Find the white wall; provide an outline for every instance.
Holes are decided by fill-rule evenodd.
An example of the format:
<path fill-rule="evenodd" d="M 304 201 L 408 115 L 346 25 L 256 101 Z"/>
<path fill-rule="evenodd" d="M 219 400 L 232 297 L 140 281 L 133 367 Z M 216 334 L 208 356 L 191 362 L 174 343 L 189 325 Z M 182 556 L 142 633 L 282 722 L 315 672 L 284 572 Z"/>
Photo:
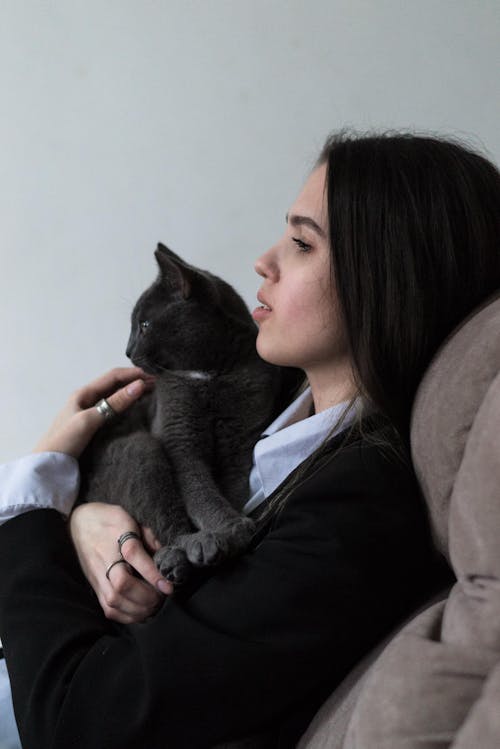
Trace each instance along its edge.
<path fill-rule="evenodd" d="M 113 365 L 123 363 L 129 313 L 135 299 L 156 274 L 151 253 L 160 239 L 191 261 L 226 277 L 253 306 L 258 285 L 252 262 L 282 231 L 285 213 L 328 132 L 339 127 L 408 127 L 469 136 L 498 161 L 500 154 L 498 69 L 500 42 L 500 5 L 498 0 L 131 0 L 0 0 L 0 161 L 1 277 L 0 461 L 27 452 L 72 388 Z"/>

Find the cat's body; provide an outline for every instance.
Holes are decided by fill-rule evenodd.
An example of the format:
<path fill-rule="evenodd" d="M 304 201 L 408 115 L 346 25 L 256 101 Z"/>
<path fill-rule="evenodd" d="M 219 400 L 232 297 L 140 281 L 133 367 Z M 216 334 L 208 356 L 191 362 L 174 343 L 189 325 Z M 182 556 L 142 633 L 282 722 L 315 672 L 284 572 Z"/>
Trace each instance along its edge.
<path fill-rule="evenodd" d="M 139 299 L 132 314 L 132 329 L 126 353 L 134 363 L 157 377 L 154 390 L 128 411 L 103 429 L 82 456 L 82 501 L 108 501 L 120 504 L 142 524 L 150 527 L 163 545 L 154 558 L 162 572 L 179 584 L 186 579 L 191 564 L 197 566 L 211 564 L 244 550 L 253 532 L 253 522 L 239 512 L 248 498 L 248 479 L 253 447 L 266 424 L 272 419 L 283 384 L 283 371 L 264 362 L 255 350 L 256 327 L 243 301 L 229 285 L 212 275 L 189 265 L 160 244 L 155 254 L 160 268 L 158 279 Z"/>

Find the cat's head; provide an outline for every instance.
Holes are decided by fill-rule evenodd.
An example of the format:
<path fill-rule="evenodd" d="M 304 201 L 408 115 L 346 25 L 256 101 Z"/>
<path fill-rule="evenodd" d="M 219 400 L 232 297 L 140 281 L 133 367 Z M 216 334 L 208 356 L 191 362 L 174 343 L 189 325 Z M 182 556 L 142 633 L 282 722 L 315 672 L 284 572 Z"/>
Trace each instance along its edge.
<path fill-rule="evenodd" d="M 237 347 L 242 352 L 245 348 L 255 346 L 256 326 L 244 302 L 230 285 L 206 271 L 198 269 L 184 261 L 164 245 L 159 244 L 155 252 L 159 270 L 157 279 L 139 298 L 132 313 L 131 330 L 126 353 L 133 363 L 149 372 L 158 374 L 165 370 L 217 370 L 228 366 L 228 361 L 238 355 Z"/>

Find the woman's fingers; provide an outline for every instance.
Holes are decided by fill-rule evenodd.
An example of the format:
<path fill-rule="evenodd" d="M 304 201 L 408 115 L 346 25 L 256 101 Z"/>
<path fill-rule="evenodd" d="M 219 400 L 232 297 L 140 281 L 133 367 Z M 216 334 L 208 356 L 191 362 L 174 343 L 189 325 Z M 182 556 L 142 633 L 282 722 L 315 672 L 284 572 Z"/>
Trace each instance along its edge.
<path fill-rule="evenodd" d="M 48 451 L 62 452 L 78 458 L 96 432 L 104 424 L 105 416 L 97 410 L 96 405 L 102 397 L 106 397 L 109 405 L 114 412 L 121 413 L 141 397 L 144 392 L 152 386 L 153 379 L 136 366 L 129 368 L 117 368 L 103 375 L 88 385 L 75 392 L 48 431 L 35 448 L 35 452 Z"/>
<path fill-rule="evenodd" d="M 146 383 L 141 379 L 135 379 L 106 398 L 107 403 L 115 414 L 120 414 L 128 408 L 146 392 Z M 91 436 L 101 427 L 107 418 L 97 410 L 98 398 L 89 409 L 80 412 L 84 418 L 85 426 Z"/>
<path fill-rule="evenodd" d="M 77 405 L 82 409 L 93 407 L 100 398 L 106 397 L 135 380 L 140 378 L 144 379 L 146 376 L 142 369 L 138 367 L 117 367 L 100 376 L 88 384 L 76 391 L 75 396 Z"/>
<path fill-rule="evenodd" d="M 156 537 L 150 527 L 145 526 L 141 526 L 141 530 L 143 542 L 146 548 L 149 552 L 154 553 L 161 548 L 161 543 Z"/>
<path fill-rule="evenodd" d="M 164 595 L 170 595 L 173 591 L 173 585 L 163 578 L 139 539 L 131 537 L 122 544 L 122 555 L 129 565 L 115 564 L 108 574 L 109 586 L 104 585 L 100 598 L 102 607 L 107 617 L 122 623 L 140 622 L 152 615 L 160 605 Z M 133 570 L 139 573 L 143 579 L 134 576 Z"/>
<path fill-rule="evenodd" d="M 101 503 L 90 503 L 78 506 L 70 517 L 70 533 L 83 571 L 95 592 L 106 616 L 111 619 L 123 623 L 140 622 L 152 615 L 158 607 L 163 599 L 162 593 L 169 594 L 173 589 L 171 583 L 164 580 L 140 541 L 139 528 L 132 517 L 120 506 Z M 109 568 L 113 562 L 121 559 L 118 541 L 127 531 L 131 531 L 134 535 L 122 543 L 121 551 L 127 562 L 141 575 L 145 572 L 149 582 L 134 575 L 126 564 L 116 564 Z M 161 579 L 165 585 L 158 584 Z"/>
<path fill-rule="evenodd" d="M 121 552 L 124 559 L 154 588 L 166 595 L 170 595 L 174 589 L 172 584 L 163 578 L 151 557 L 146 550 L 142 542 L 135 538 L 129 538 L 122 546 Z"/>
<path fill-rule="evenodd" d="M 110 572 L 107 586 L 104 582 L 98 596 L 105 615 L 112 620 L 124 623 L 140 622 L 153 615 L 161 604 L 164 597 L 147 583 L 133 575 L 126 565 L 115 565 Z"/>

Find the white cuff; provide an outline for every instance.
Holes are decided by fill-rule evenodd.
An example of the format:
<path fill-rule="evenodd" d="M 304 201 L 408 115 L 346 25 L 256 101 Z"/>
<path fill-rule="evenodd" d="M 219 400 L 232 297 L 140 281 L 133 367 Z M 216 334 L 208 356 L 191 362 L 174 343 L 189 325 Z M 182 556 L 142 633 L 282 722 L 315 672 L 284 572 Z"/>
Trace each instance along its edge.
<path fill-rule="evenodd" d="M 31 454 L 12 462 L 0 465 L 0 525 L 21 513 L 35 509 L 52 508 L 67 516 L 70 512 L 78 493 L 79 485 L 79 475 L 78 460 L 68 455 L 57 451 Z"/>

